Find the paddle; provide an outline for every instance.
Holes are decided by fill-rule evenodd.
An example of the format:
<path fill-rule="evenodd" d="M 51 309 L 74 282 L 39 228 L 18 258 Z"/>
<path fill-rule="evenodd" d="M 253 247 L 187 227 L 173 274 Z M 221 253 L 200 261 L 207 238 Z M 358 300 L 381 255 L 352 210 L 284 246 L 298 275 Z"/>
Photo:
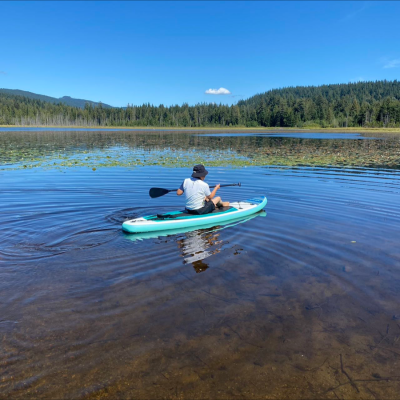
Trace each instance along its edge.
<path fill-rule="evenodd" d="M 175 192 L 179 189 L 167 190 L 169 189 L 157 188 L 152 188 L 149 190 L 149 194 L 151 198 L 155 198 L 160 197 L 170 192 Z M 220 187 L 237 186 L 241 186 L 241 183 L 236 183 L 238 184 L 232 184 L 220 185 Z M 216 186 L 210 186 L 210 188 L 214 188 Z"/>

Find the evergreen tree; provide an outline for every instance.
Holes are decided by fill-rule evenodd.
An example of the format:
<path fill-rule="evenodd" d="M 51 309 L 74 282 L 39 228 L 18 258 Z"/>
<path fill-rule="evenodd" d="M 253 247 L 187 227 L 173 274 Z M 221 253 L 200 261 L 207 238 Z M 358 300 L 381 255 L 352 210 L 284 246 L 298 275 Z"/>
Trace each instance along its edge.
<path fill-rule="evenodd" d="M 97 106 L 87 102 L 83 108 L 72 107 L 62 103 L 57 104 L 7 93 L 0 92 L 0 124 L 19 125 L 126 126 L 198 127 L 203 126 L 258 126 L 289 127 L 302 126 L 306 123 L 318 124 L 325 127 L 367 126 L 400 127 L 400 81 L 386 81 L 364 82 L 336 85 L 325 85 L 317 87 L 293 87 L 271 90 L 263 94 L 259 94 L 231 106 L 201 103 L 191 106 L 187 104 L 170 106 L 145 104 L 138 106 L 128 104 L 126 108 L 105 108 L 100 102 Z"/>

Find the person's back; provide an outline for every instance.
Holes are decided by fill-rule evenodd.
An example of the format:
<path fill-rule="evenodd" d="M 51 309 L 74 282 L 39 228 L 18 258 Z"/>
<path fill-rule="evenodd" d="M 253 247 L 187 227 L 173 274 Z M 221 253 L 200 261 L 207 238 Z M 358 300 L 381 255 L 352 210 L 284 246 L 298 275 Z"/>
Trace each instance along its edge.
<path fill-rule="evenodd" d="M 209 186 L 207 183 L 200 179 L 191 177 L 184 180 L 180 188 L 184 192 L 186 200 L 186 210 L 196 210 L 204 207 L 205 203 L 205 198 L 211 194 Z"/>
<path fill-rule="evenodd" d="M 186 208 L 189 213 L 199 215 L 213 212 L 217 206 L 228 206 L 230 202 L 222 202 L 221 198 L 215 196 L 216 192 L 220 188 L 219 184 L 215 186 L 214 190 L 211 192 L 208 184 L 204 180 L 208 172 L 203 165 L 199 164 L 199 165 L 194 166 L 191 178 L 186 178 L 180 187 L 177 191 L 177 195 L 181 196 L 184 192 L 186 199 Z"/>

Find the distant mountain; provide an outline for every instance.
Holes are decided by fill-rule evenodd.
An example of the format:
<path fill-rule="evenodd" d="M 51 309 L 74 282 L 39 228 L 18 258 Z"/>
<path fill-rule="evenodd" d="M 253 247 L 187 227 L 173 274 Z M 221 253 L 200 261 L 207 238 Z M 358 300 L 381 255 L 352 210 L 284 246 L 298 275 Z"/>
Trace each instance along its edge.
<path fill-rule="evenodd" d="M 40 100 L 54 104 L 62 103 L 73 107 L 84 108 L 86 103 L 88 103 L 94 107 L 99 105 L 100 103 L 88 100 L 80 99 L 73 98 L 69 96 L 64 96 L 60 98 L 56 98 L 44 95 L 37 94 L 32 92 L 15 89 L 0 89 L 0 93 L 11 94 L 9 95 L 23 96 L 32 99 Z M 101 103 L 103 107 L 106 108 L 114 108 L 107 104 Z"/>

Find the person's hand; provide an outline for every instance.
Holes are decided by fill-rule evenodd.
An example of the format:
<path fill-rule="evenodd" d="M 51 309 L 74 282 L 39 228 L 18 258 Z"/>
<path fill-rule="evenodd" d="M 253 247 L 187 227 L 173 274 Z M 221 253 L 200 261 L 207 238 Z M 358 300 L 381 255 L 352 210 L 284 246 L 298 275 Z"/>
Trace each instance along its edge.
<path fill-rule="evenodd" d="M 216 190 L 219 190 L 220 186 L 220 184 L 217 184 L 215 187 Z"/>
<path fill-rule="evenodd" d="M 204 202 L 207 202 L 211 200 L 206 196 L 204 200 L 206 201 Z"/>

